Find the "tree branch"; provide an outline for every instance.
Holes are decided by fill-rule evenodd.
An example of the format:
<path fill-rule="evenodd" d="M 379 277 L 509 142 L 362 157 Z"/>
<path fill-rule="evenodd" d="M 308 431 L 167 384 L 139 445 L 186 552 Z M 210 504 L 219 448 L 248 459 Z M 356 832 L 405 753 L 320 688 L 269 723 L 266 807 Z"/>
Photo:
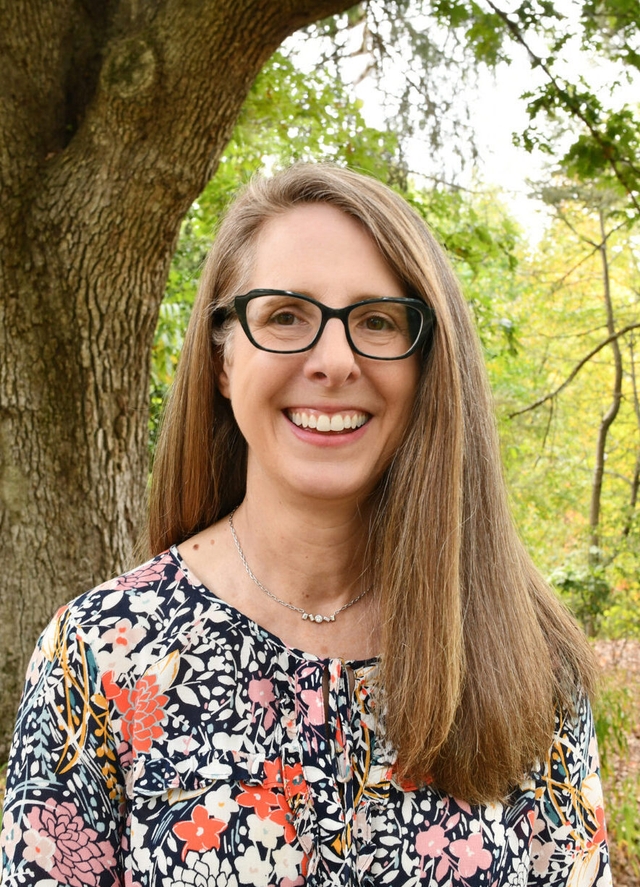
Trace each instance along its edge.
<path fill-rule="evenodd" d="M 635 209 L 640 213 L 640 204 L 634 193 L 634 189 L 627 181 L 615 157 L 611 156 L 611 148 L 604 141 L 601 133 L 589 119 L 587 114 L 582 110 L 580 103 L 574 99 L 553 72 L 544 59 L 535 53 L 528 43 L 517 23 L 513 21 L 505 11 L 501 9 L 491 0 L 487 0 L 488 5 L 504 23 L 516 42 L 525 49 L 534 67 L 539 67 L 545 74 L 571 113 L 583 123 L 597 144 L 600 148 L 616 178 L 621 184 Z M 637 171 L 629 159 L 628 164 L 637 173 Z"/>
<path fill-rule="evenodd" d="M 564 382 L 553 391 L 526 407 L 508 414 L 508 418 L 512 419 L 518 416 L 534 410 L 541 406 L 545 403 L 556 398 L 575 378 L 581 369 L 599 352 L 613 341 L 616 340 L 631 330 L 640 328 L 640 323 L 634 323 L 626 326 L 615 333 L 609 336 L 594 348 L 581 360 L 576 365 Z"/>

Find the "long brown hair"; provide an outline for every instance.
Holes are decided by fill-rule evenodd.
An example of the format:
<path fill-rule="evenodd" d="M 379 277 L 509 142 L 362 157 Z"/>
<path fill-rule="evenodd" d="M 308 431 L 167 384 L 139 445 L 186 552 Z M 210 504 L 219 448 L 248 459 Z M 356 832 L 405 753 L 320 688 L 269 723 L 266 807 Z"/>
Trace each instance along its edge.
<path fill-rule="evenodd" d="M 230 209 L 219 230 L 206 265 L 172 393 L 165 414 L 153 472 L 148 537 L 150 553 L 156 553 L 220 519 L 244 499 L 247 449 L 228 404 L 216 386 L 222 336 L 212 334 L 217 309 L 229 305 L 247 278 L 256 236 L 267 220 L 302 203 L 325 202 L 358 219 L 409 294 L 425 299 L 437 317 L 433 345 L 424 365 L 407 434 L 376 492 L 369 538 L 369 568 L 381 605 L 382 647 L 378 687 L 386 737 L 397 750 L 400 776 L 419 782 L 430 779 L 443 790 L 476 803 L 503 798 L 549 750 L 557 707 L 571 708 L 578 694 L 592 691 L 595 672 L 590 648 L 577 626 L 534 567 L 516 533 L 507 503 L 491 398 L 479 346 L 464 299 L 444 253 L 417 214 L 394 192 L 371 178 L 327 165 L 297 165 L 271 178 L 256 178 Z"/>

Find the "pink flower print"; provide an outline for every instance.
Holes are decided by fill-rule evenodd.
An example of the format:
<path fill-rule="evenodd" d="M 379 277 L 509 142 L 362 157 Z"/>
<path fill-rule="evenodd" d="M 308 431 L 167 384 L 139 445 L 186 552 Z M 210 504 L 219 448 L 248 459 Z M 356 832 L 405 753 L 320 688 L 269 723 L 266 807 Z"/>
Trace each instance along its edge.
<path fill-rule="evenodd" d="M 274 699 L 273 687 L 272 682 L 267 678 L 259 680 L 253 678 L 249 684 L 248 694 L 252 702 L 257 703 L 266 708 Z"/>
<path fill-rule="evenodd" d="M 24 833 L 24 839 L 25 847 L 22 855 L 28 862 L 35 862 L 43 869 L 48 872 L 51 870 L 54 862 L 53 856 L 56 849 L 55 843 L 46 835 L 42 835 L 34 829 L 30 829 Z"/>
<path fill-rule="evenodd" d="M 86 825 L 73 802 L 57 803 L 50 798 L 44 808 L 33 808 L 27 817 L 31 829 L 38 834 L 40 841 L 47 838 L 54 847 L 52 854 L 52 865 L 47 870 L 53 878 L 72 887 L 98 887 L 102 872 L 115 866 L 115 860 L 112 848 L 108 841 L 99 841 L 97 832 Z M 34 838 L 34 844 L 28 844 L 28 849 L 33 847 L 32 853 L 36 853 L 36 844 Z M 42 843 L 40 853 L 46 852 L 48 844 Z M 43 864 L 38 857 L 38 865 Z"/>
<path fill-rule="evenodd" d="M 142 588 L 145 584 L 151 585 L 164 576 L 166 565 L 172 563 L 172 554 L 168 551 L 161 554 L 158 558 L 143 565 L 118 578 L 112 580 L 99 587 L 102 589 L 116 588 L 119 590 L 138 589 Z M 178 580 L 179 575 L 175 576 Z"/>
<path fill-rule="evenodd" d="M 141 626 L 134 627 L 129 619 L 121 619 L 113 628 L 105 632 L 103 636 L 104 643 L 112 644 L 114 649 L 118 649 L 122 652 L 126 653 L 145 635 L 145 631 Z"/>
<path fill-rule="evenodd" d="M 447 846 L 449 842 L 444 829 L 439 825 L 433 825 L 427 830 L 418 834 L 416 840 L 416 849 L 420 856 L 440 857 Z"/>
<path fill-rule="evenodd" d="M 530 852 L 533 870 L 538 875 L 546 875 L 548 871 L 551 858 L 556 848 L 555 843 L 551 841 L 547 843 L 541 843 L 538 839 L 534 838 L 531 844 L 531 848 Z"/>
<path fill-rule="evenodd" d="M 119 744 L 117 750 L 117 757 L 120 764 L 125 772 L 129 769 L 133 761 L 133 755 L 131 747 L 128 742 L 123 740 Z"/>
<path fill-rule="evenodd" d="M 271 705 L 275 698 L 272 683 L 268 678 L 261 679 L 252 679 L 249 684 L 248 691 L 249 698 L 254 704 L 252 711 L 252 716 L 257 704 L 266 709 L 263 724 L 266 729 L 270 728 L 275 718 L 275 714 Z"/>
<path fill-rule="evenodd" d="M 316 690 L 305 690 L 300 693 L 300 697 L 302 701 L 307 708 L 307 717 L 308 723 L 318 726 L 325 724 L 325 717 L 324 704 L 321 689 Z"/>
<path fill-rule="evenodd" d="M 450 850 L 455 856 L 459 858 L 458 869 L 459 875 L 464 878 L 473 877 L 478 869 L 486 870 L 491 865 L 492 859 L 491 853 L 487 850 L 483 848 L 483 842 L 482 835 L 478 833 L 473 833 L 465 840 L 461 839 L 450 843 Z"/>

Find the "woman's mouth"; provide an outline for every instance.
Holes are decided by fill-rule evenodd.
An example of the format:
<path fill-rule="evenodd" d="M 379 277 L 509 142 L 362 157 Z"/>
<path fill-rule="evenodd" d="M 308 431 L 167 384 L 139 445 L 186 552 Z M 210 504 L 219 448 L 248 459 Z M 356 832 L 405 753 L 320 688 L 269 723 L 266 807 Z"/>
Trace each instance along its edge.
<path fill-rule="evenodd" d="M 298 427 L 311 429 L 323 433 L 348 431 L 356 429 L 362 426 L 371 418 L 369 414 L 361 412 L 349 411 L 334 413 L 330 415 L 322 413 L 302 410 L 285 410 L 286 414 L 290 421 Z"/>

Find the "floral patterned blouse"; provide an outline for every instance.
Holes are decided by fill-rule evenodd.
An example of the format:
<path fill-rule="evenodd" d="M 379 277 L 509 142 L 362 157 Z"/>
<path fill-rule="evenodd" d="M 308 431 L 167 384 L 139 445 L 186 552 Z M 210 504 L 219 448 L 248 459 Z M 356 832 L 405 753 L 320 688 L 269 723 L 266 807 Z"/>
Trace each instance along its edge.
<path fill-rule="evenodd" d="M 172 887 L 177 884 L 198 887 L 294 887 L 300 885 L 434 885 L 452 887 L 523 885 L 606 886 L 610 881 L 596 747 L 590 712 L 585 703 L 574 720 L 560 718 L 550 755 L 505 804 L 473 806 L 428 787 L 420 789 L 395 780 L 393 752 L 377 734 L 369 687 L 376 660 L 355 662 L 319 658 L 288 647 L 195 581 L 174 548 L 122 577 L 112 580 L 61 609 L 43 634 L 30 665 L 10 762 L 3 828 L 3 887 L 39 884 L 48 887 Z"/>

